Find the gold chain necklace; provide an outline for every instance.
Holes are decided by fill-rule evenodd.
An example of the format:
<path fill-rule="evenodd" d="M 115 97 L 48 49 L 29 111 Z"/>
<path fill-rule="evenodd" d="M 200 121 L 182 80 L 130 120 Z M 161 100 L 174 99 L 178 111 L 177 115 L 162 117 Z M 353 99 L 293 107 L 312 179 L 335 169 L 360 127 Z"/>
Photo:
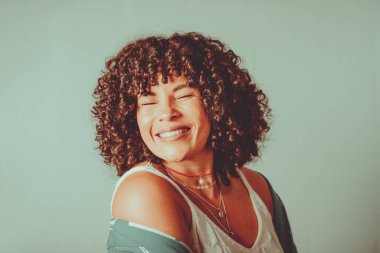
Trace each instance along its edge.
<path fill-rule="evenodd" d="M 227 227 L 219 220 L 217 216 L 215 216 L 211 210 L 201 201 L 200 202 L 206 209 L 215 219 L 226 232 L 227 234 L 232 235 L 234 234 L 231 229 L 229 222 L 223 197 L 223 196 L 220 190 L 220 197 L 223 208 L 223 212 L 222 210 L 219 210 L 218 215 L 220 218 L 221 219 L 226 218 Z M 191 190 L 189 189 L 187 190 L 189 190 L 197 197 L 204 200 L 207 203 L 211 205 L 211 203 L 210 203 Z M 221 209 L 220 206 L 219 208 Z"/>
<path fill-rule="evenodd" d="M 166 167 L 164 167 L 165 170 L 170 177 L 172 179 L 177 183 L 185 187 L 188 187 L 199 190 L 207 189 L 216 184 L 216 180 L 215 180 L 211 183 L 204 185 L 204 182 L 202 182 L 202 185 L 189 185 L 185 183 L 180 181 L 173 176 L 174 175 L 170 173 L 169 170 L 166 169 Z"/>
<path fill-rule="evenodd" d="M 197 198 L 202 201 L 199 202 L 206 208 L 206 209 L 215 219 L 226 232 L 227 234 L 232 235 L 234 234 L 231 229 L 228 218 L 225 204 L 221 189 L 220 187 L 219 198 L 219 206 L 217 207 L 208 201 L 192 190 L 191 189 L 192 187 L 180 181 L 173 176 L 169 171 L 165 169 L 165 170 L 171 179 L 183 187 L 190 192 Z M 213 212 L 203 203 L 207 203 L 210 206 L 217 210 L 219 218 L 213 214 Z M 226 219 L 227 227 L 222 223 L 223 222 L 218 219 L 222 219 L 225 217 Z M 216 181 L 214 181 L 212 185 L 214 185 Z M 223 211 L 221 206 L 221 205 L 223 206 Z"/>

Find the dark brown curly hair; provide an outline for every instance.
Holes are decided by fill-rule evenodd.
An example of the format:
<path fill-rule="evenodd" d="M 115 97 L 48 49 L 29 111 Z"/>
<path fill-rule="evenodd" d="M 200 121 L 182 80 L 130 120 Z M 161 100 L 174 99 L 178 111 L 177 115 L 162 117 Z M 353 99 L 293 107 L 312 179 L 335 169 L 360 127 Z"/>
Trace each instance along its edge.
<path fill-rule="evenodd" d="M 136 116 L 136 109 L 137 95 L 147 93 L 151 86 L 157 84 L 157 74 L 161 72 L 163 83 L 167 83 L 168 76 L 173 75 L 178 77 L 182 75 L 187 78 L 189 87 L 197 87 L 203 99 L 203 104 L 211 124 L 211 130 L 207 143 L 214 151 L 214 162 L 215 174 L 219 174 L 224 185 L 230 185 L 227 174 L 237 178 L 236 168 L 260 156 L 259 150 L 270 128 L 271 110 L 268 106 L 267 96 L 253 83 L 247 70 L 240 67 L 240 58 L 220 41 L 194 32 L 181 34 L 175 33 L 169 37 L 161 36 L 154 36 L 138 39 L 126 45 L 116 56 L 109 58 L 106 62 L 106 68 L 102 75 L 99 79 L 93 95 L 96 100 L 91 112 L 98 120 L 96 127 L 98 146 L 106 164 L 115 166 L 119 176 L 140 162 L 148 160 L 161 164 L 161 159 L 155 156 L 147 147 L 143 141 L 139 131 Z"/>

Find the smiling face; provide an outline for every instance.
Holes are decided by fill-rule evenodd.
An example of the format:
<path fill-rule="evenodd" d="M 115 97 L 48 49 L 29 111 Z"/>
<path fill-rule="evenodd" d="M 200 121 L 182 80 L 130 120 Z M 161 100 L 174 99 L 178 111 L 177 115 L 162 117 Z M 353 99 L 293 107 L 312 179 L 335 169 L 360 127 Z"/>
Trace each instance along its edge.
<path fill-rule="evenodd" d="M 210 150 L 205 146 L 210 132 L 210 123 L 202 104 L 201 96 L 198 90 L 187 86 L 187 80 L 184 76 L 176 77 L 168 77 L 168 84 L 162 84 L 161 75 L 158 75 L 158 85 L 152 87 L 146 96 L 139 95 L 137 101 L 137 120 L 141 136 L 144 142 L 153 154 L 165 161 L 172 162 L 177 162 L 193 158 Z"/>

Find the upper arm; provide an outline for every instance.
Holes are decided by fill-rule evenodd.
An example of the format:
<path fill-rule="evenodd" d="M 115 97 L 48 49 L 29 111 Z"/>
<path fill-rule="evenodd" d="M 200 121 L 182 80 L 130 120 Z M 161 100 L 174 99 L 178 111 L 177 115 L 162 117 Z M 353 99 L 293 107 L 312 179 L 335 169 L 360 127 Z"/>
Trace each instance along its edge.
<path fill-rule="evenodd" d="M 149 172 L 137 172 L 128 176 L 120 185 L 116 191 L 112 207 L 112 216 L 114 217 L 133 222 L 159 230 L 176 238 L 184 242 L 191 247 L 192 243 L 191 237 L 187 227 L 186 220 L 184 216 L 184 212 L 178 202 L 174 188 L 168 181 Z"/>
<path fill-rule="evenodd" d="M 257 172 L 254 171 L 247 168 L 241 168 L 241 170 L 244 174 L 251 186 L 263 201 L 273 218 L 273 202 L 271 192 L 267 182 L 264 177 Z"/>

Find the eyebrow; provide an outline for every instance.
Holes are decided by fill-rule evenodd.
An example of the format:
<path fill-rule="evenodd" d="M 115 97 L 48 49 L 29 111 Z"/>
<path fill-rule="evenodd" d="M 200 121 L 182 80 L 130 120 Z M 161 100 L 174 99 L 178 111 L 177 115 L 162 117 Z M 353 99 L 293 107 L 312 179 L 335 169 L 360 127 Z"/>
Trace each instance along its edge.
<path fill-rule="evenodd" d="M 186 83 L 179 85 L 174 88 L 173 91 L 173 92 L 177 92 L 177 91 L 188 87 L 190 88 L 187 83 Z M 156 93 L 151 91 L 149 91 L 145 94 L 151 96 L 156 96 Z"/>

